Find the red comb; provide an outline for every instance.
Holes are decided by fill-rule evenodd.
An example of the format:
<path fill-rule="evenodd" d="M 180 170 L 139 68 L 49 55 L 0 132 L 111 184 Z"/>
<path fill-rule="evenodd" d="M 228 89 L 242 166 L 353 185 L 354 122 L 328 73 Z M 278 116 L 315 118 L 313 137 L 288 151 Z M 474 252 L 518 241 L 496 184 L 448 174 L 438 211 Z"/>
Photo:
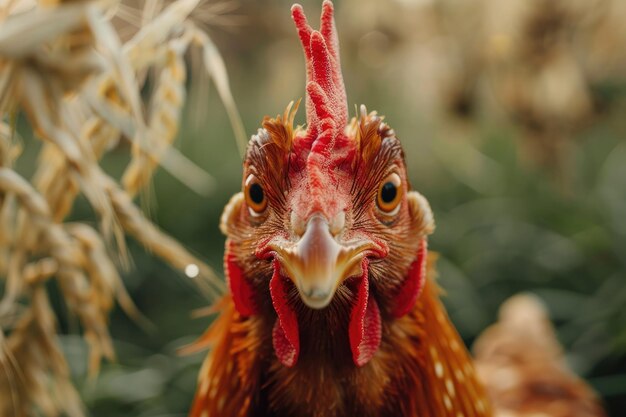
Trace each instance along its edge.
<path fill-rule="evenodd" d="M 320 30 L 313 30 L 308 23 L 301 6 L 296 3 L 292 8 L 292 15 L 305 53 L 307 69 L 307 97 L 306 102 L 307 124 L 307 138 L 311 143 L 313 153 L 320 153 L 330 157 L 330 151 L 339 144 L 337 138 L 341 137 L 348 120 L 348 112 L 345 89 L 341 73 L 338 42 L 333 15 L 333 5 L 331 1 L 325 0 L 322 7 Z"/>

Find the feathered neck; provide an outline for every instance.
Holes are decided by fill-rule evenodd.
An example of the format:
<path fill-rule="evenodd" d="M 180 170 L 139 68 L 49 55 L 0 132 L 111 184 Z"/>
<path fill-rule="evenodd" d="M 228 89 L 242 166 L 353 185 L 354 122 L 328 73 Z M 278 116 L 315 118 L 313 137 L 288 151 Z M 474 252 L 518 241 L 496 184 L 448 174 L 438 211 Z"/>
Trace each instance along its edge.
<path fill-rule="evenodd" d="M 483 389 L 476 376 L 471 359 L 460 337 L 451 323 L 439 298 L 439 289 L 430 277 L 414 309 L 403 318 L 385 321 L 382 346 L 370 362 L 362 368 L 352 367 L 350 371 L 336 363 L 319 361 L 315 366 L 308 366 L 309 360 L 293 368 L 285 367 L 277 360 L 271 346 L 271 326 L 260 316 L 243 317 L 237 313 L 229 296 L 225 297 L 219 306 L 221 313 L 210 328 L 193 347 L 193 351 L 210 346 L 212 350 L 203 364 L 191 417 L 268 416 L 272 415 L 333 417 L 357 415 L 365 416 L 448 417 L 491 417 L 491 410 Z"/>

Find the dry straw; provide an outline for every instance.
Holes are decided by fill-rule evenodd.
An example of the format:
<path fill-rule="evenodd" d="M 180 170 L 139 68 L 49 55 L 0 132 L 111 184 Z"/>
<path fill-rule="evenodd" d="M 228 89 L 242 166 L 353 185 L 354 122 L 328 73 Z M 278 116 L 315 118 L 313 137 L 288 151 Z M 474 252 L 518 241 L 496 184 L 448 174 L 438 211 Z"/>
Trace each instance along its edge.
<path fill-rule="evenodd" d="M 195 25 L 192 15 L 196 11 L 206 19 L 207 10 L 197 0 L 177 0 L 163 7 L 161 1 L 147 0 L 142 10 L 117 1 L 7 0 L 0 5 L 0 234 L 0 276 L 3 280 L 0 304 L 0 416 L 83 416 L 86 412 L 72 383 L 67 362 L 58 343 L 56 318 L 49 301 L 47 282 L 53 280 L 61 293 L 68 311 L 80 323 L 82 335 L 89 348 L 89 371 L 95 375 L 103 358 L 114 359 L 114 351 L 108 329 L 108 316 L 116 300 L 131 316 L 141 319 L 122 285 L 117 266 L 125 261 L 125 239 L 129 235 L 179 270 L 195 263 L 201 279 L 194 280 L 209 297 L 223 292 L 223 285 L 210 268 L 152 223 L 134 203 L 135 196 L 148 186 L 158 164 L 191 188 L 204 194 L 211 185 L 211 178 L 171 146 L 179 131 L 181 111 L 186 97 L 187 53 L 192 47 L 200 51 L 205 69 L 215 84 L 233 125 L 241 150 L 245 142 L 243 130 L 230 90 L 223 61 L 209 37 Z M 30 181 L 13 170 L 21 151 L 14 124 L 18 114 L 23 114 L 42 144 L 35 173 Z M 130 141 L 131 157 L 120 182 L 106 173 L 98 161 L 122 141 Z M 65 221 L 79 194 L 87 199 L 97 216 L 98 228 Z M 148 73 L 155 74 L 151 98 L 140 95 Z"/>

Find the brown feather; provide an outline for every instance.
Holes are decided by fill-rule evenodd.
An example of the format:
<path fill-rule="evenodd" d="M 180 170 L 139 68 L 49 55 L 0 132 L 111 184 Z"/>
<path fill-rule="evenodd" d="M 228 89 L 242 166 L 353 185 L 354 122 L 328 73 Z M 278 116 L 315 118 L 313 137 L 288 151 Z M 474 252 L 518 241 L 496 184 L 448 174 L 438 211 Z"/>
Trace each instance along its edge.
<path fill-rule="evenodd" d="M 490 416 L 490 409 L 480 384 L 477 380 L 471 360 L 458 334 L 450 322 L 438 295 L 439 291 L 431 276 L 414 310 L 401 319 L 385 319 L 383 344 L 370 363 L 359 369 L 348 360 L 344 367 L 336 362 L 303 361 L 293 368 L 287 368 L 278 361 L 271 348 L 270 327 L 261 316 L 243 318 L 235 310 L 229 296 L 221 304 L 222 312 L 206 334 L 197 342 L 201 346 L 213 346 L 203 366 L 191 417 L 269 416 L 273 415 L 330 417 L 349 416 L 464 417 Z"/>
<path fill-rule="evenodd" d="M 476 362 L 480 377 L 485 384 L 492 399 L 498 417 L 606 417 L 595 393 L 579 378 L 570 371 L 566 365 L 561 348 L 556 338 L 554 330 L 544 307 L 531 295 L 517 295 L 501 306 L 499 322 L 486 330 L 477 341 L 474 347 L 476 354 Z"/>
<path fill-rule="evenodd" d="M 273 143 L 279 147 L 284 152 L 290 152 L 292 149 L 294 134 L 298 131 L 298 127 L 294 128 L 293 123 L 299 107 L 301 99 L 294 103 L 292 100 L 286 108 L 282 116 L 278 115 L 274 118 L 265 117 L 263 121 L 262 125 L 269 133 Z"/>
<path fill-rule="evenodd" d="M 222 311 L 211 326 L 199 340 L 185 349 L 182 353 L 190 353 L 211 346 L 211 352 L 204 361 L 200 372 L 197 390 L 192 408 L 190 412 L 190 417 L 217 416 L 241 417 L 249 416 L 260 388 L 260 344 L 262 339 L 258 333 L 258 321 L 253 318 L 244 318 L 236 311 L 230 295 L 226 295 L 216 306 Z"/>

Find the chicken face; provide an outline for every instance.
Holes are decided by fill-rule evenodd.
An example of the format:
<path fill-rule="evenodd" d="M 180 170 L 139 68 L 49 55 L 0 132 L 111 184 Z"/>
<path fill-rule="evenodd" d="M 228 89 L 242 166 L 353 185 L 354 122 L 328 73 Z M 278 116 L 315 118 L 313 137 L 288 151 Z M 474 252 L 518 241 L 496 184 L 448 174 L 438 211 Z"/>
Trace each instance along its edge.
<path fill-rule="evenodd" d="M 263 126 L 250 141 L 244 165 L 242 192 L 234 196 L 225 211 L 222 221 L 223 232 L 227 235 L 225 265 L 230 288 L 237 309 L 244 316 L 260 314 L 274 321 L 272 336 L 274 349 L 279 360 L 286 366 L 294 366 L 298 361 L 302 333 L 319 323 L 345 330 L 346 335 L 333 342 L 349 346 L 354 363 L 358 366 L 366 364 L 375 353 L 381 341 L 383 321 L 406 314 L 413 305 L 424 282 L 426 250 L 426 237 L 433 229 L 432 213 L 425 199 L 409 187 L 402 149 L 394 131 L 374 112 L 368 114 L 363 105 L 359 116 L 348 123 L 345 94 L 339 67 L 338 49 L 332 16 L 332 3 L 324 2 L 320 32 L 310 29 L 299 5 L 291 9 L 307 58 L 307 130 L 292 127 L 297 107 L 290 105 L 282 116 L 264 120 Z M 310 317 L 333 317 L 312 323 Z"/>

